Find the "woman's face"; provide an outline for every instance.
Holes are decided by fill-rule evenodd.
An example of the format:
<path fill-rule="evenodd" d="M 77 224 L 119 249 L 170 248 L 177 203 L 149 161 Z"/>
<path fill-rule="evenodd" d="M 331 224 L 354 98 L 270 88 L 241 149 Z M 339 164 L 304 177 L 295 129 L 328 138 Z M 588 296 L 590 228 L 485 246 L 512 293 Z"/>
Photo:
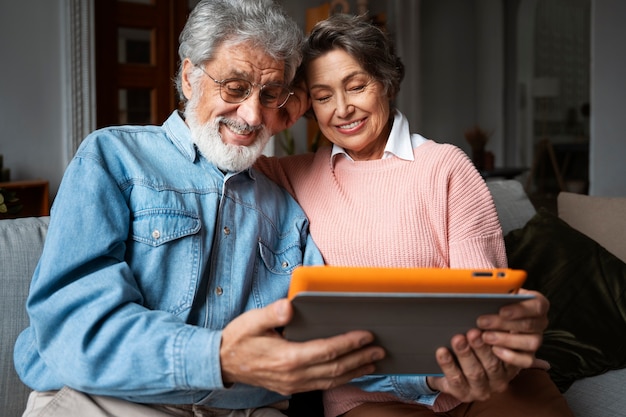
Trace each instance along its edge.
<path fill-rule="evenodd" d="M 342 147 L 355 160 L 381 159 L 391 128 L 389 99 L 384 92 L 383 85 L 372 78 L 351 55 L 340 48 L 327 53 L 312 61 L 307 69 L 306 77 L 313 108 L 322 134 L 333 143 Z"/>

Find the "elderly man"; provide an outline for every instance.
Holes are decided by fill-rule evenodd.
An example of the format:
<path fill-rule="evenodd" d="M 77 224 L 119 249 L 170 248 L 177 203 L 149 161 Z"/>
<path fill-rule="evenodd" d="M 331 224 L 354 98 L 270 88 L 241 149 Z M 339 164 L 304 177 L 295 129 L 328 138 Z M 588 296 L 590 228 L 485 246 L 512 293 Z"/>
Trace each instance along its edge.
<path fill-rule="evenodd" d="M 47 242 L 33 279 L 27 307 L 32 325 L 21 334 L 15 346 L 15 366 L 23 381 L 33 389 L 24 416 L 182 416 L 186 415 L 263 416 L 283 415 L 289 394 L 339 385 L 374 370 L 374 361 L 384 356 L 381 348 L 370 346 L 372 334 L 356 331 L 332 338 L 304 343 L 288 343 L 274 329 L 288 323 L 293 311 L 285 298 L 292 270 L 300 264 L 320 264 L 323 258 L 309 237 L 307 217 L 288 194 L 251 167 L 272 134 L 287 127 L 304 110 L 288 86 L 300 61 L 301 32 L 273 2 L 256 0 L 211 0 L 200 2 L 191 15 L 181 36 L 178 88 L 185 103 L 184 114 L 175 111 L 162 126 L 122 126 L 98 130 L 87 137 L 67 169 L 53 207 Z"/>

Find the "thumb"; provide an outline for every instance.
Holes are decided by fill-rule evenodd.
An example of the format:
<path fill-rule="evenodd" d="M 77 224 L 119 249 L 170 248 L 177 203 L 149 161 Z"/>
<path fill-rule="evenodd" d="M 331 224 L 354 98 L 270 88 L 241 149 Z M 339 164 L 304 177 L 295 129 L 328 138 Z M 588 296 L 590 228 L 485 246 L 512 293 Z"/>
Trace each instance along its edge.
<path fill-rule="evenodd" d="M 283 327 L 291 321 L 293 314 L 293 309 L 291 303 L 288 299 L 284 298 L 285 299 L 280 299 L 269 305 L 265 308 L 272 310 L 274 323 L 272 327 Z"/>
<path fill-rule="evenodd" d="M 237 329 L 236 333 L 252 335 L 260 335 L 272 332 L 277 328 L 285 326 L 291 319 L 293 312 L 290 301 L 286 299 L 280 299 L 262 308 L 248 311 L 239 316 L 226 326 L 225 330 L 230 331 Z"/>

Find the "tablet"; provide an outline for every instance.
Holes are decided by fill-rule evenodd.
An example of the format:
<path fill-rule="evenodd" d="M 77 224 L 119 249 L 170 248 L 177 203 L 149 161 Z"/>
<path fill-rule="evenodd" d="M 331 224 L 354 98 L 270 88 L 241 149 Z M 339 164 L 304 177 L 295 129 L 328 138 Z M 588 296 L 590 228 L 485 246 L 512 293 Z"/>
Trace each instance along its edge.
<path fill-rule="evenodd" d="M 533 296 L 512 294 L 448 294 L 426 293 L 353 293 L 329 292 L 302 292 L 292 299 L 294 311 L 293 319 L 284 329 L 284 338 L 294 341 L 303 341 L 334 336 L 353 330 L 369 330 L 375 335 L 375 343 L 385 349 L 387 357 L 376 363 L 375 374 L 407 374 L 440 375 L 441 371 L 435 359 L 435 352 L 438 347 L 449 346 L 452 336 L 465 333 L 476 326 L 476 317 L 489 313 L 495 313 L 504 305 L 528 299 Z"/>
<path fill-rule="evenodd" d="M 325 266 L 301 266 L 294 270 L 291 280 L 288 297 L 292 298 L 301 291 L 360 292 L 373 292 L 464 293 L 496 293 L 500 294 L 515 293 L 522 285 L 526 278 L 526 272 L 518 269 L 465 269 L 443 268 L 392 268 Z"/>
<path fill-rule="evenodd" d="M 449 346 L 452 337 L 476 327 L 476 320 L 480 315 L 497 313 L 502 306 L 528 299 L 533 296 L 515 294 L 526 278 L 526 271 L 511 269 L 386 268 L 320 266 L 304 266 L 294 270 L 289 293 L 294 309 L 294 317 L 284 330 L 284 335 L 288 340 L 303 341 L 334 336 L 353 330 L 368 330 L 374 334 L 376 343 L 386 349 L 386 358 L 376 363 L 376 374 L 405 374 L 440 375 L 441 371 L 435 359 L 435 352 L 438 347 Z"/>

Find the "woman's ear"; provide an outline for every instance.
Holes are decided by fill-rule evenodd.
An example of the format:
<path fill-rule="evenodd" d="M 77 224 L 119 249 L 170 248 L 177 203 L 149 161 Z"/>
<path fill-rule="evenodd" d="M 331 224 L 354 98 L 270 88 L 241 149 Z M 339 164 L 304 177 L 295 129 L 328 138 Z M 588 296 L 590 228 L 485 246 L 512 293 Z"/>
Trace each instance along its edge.
<path fill-rule="evenodd" d="M 190 100 L 192 96 L 192 84 L 190 80 L 189 74 L 193 71 L 194 64 L 190 61 L 189 57 L 184 59 L 182 68 L 181 77 L 181 84 L 183 93 L 187 100 Z"/>

